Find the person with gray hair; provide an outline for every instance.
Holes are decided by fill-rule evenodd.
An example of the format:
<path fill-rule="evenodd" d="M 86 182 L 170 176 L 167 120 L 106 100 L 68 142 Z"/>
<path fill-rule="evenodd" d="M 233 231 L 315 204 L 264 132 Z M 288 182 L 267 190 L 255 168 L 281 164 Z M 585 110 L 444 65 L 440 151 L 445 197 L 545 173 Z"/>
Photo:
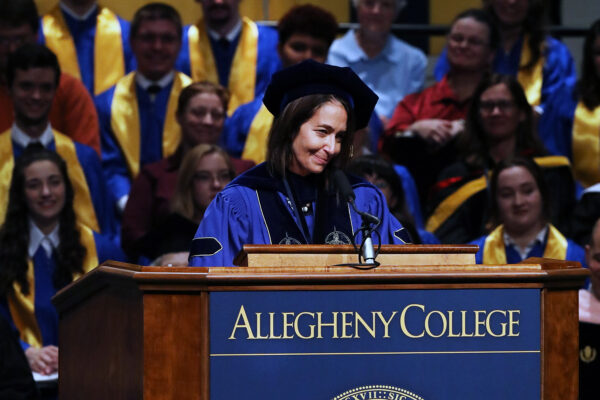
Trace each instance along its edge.
<path fill-rule="evenodd" d="M 379 97 L 375 110 L 384 125 L 391 116 L 396 105 L 405 95 L 419 91 L 423 88 L 427 63 L 427 59 L 423 52 L 399 39 L 391 33 L 391 26 L 401 10 L 406 6 L 406 0 L 352 0 L 356 8 L 359 25 L 358 29 L 348 31 L 344 36 L 333 43 L 330 49 L 327 63 L 338 66 L 347 66 L 353 69 L 361 78 Z"/>

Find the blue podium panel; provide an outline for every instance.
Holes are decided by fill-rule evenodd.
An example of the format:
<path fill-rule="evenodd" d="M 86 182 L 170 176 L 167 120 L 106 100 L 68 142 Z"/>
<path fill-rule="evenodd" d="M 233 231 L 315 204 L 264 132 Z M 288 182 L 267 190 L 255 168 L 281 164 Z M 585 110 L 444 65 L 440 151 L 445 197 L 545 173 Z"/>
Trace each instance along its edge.
<path fill-rule="evenodd" d="M 445 289 L 437 290 L 307 291 L 211 292 L 210 300 L 210 399 L 242 398 L 247 399 L 406 399 L 539 399 L 541 381 L 540 338 L 540 289 Z"/>

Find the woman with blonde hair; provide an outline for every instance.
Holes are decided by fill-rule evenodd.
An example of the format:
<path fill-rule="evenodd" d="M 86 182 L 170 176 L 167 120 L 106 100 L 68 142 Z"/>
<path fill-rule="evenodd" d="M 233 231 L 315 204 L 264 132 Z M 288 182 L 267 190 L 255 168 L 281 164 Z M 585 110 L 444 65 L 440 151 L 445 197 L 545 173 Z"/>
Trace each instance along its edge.
<path fill-rule="evenodd" d="M 216 145 L 200 144 L 189 151 L 185 156 L 180 167 L 174 194 L 171 203 L 171 213 L 166 218 L 163 224 L 154 233 L 156 246 L 153 253 L 148 254 L 152 259 L 156 259 L 154 263 L 161 265 L 187 265 L 190 243 L 203 216 L 206 209 L 212 200 L 236 175 L 231 160 L 225 151 Z"/>

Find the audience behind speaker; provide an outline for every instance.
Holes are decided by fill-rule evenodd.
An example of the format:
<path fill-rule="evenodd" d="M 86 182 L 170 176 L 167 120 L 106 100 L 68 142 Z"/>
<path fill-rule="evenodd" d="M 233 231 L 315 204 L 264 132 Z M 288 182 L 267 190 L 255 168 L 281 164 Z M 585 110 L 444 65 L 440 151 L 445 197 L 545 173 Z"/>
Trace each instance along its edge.
<path fill-rule="evenodd" d="M 500 30 L 501 44 L 496 52 L 493 65 L 493 72 L 515 76 L 523 87 L 529 102 L 536 109 L 536 121 L 539 116 L 541 140 L 551 154 L 563 154 L 556 144 L 556 136 L 560 134 L 556 129 L 555 115 L 551 112 L 545 112 L 548 103 L 554 101 L 553 97 L 562 97 L 562 85 L 573 88 L 576 80 L 576 72 L 573 59 L 567 47 L 559 41 L 546 34 L 544 27 L 545 12 L 543 0 L 516 0 L 509 2 L 502 0 L 483 0 L 483 8 L 491 14 Z M 435 71 L 436 78 L 440 80 L 448 69 L 448 59 L 444 51 L 439 58 Z"/>
<path fill-rule="evenodd" d="M 427 58 L 421 50 L 397 38 L 391 31 L 392 24 L 406 5 L 407 0 L 353 0 L 352 3 L 355 8 L 359 25 L 358 29 L 351 29 L 333 43 L 330 49 L 327 62 L 333 65 L 351 67 L 379 97 L 375 112 L 385 125 L 391 116 L 397 103 L 405 96 L 423 89 L 427 64 Z"/>
<path fill-rule="evenodd" d="M 36 44 L 26 44 L 11 54 L 7 66 L 7 83 L 14 110 L 15 121 L 10 130 L 0 134 L 0 159 L 3 160 L 0 184 L 0 192 L 7 193 L 10 185 L 10 172 L 15 160 L 30 143 L 37 143 L 61 155 L 69 164 L 69 176 L 73 183 L 76 195 L 74 208 L 78 221 L 98 232 L 117 236 L 115 212 L 110 205 L 110 196 L 103 180 L 100 161 L 95 151 L 88 146 L 75 142 L 55 129 L 49 122 L 48 117 L 55 95 L 60 77 L 60 68 L 54 54 L 44 46 Z M 0 222 L 3 221 L 6 210 L 6 196 L 0 196 Z"/>
<path fill-rule="evenodd" d="M 562 260 L 577 261 L 586 266 L 584 249 L 564 235 L 550 223 L 551 210 L 550 205 L 549 185 L 554 182 L 546 182 L 542 169 L 530 157 L 510 156 L 498 162 L 491 176 L 490 183 L 490 220 L 487 226 L 492 230 L 489 234 L 480 238 L 472 244 L 480 245 L 475 262 L 486 264 L 516 264 L 529 257 L 541 257 Z"/>
<path fill-rule="evenodd" d="M 182 50 L 177 61 L 177 69 L 192 77 L 194 81 L 208 80 L 228 88 L 231 95 L 228 109 L 230 116 L 240 104 L 244 104 L 263 94 L 270 80 L 272 74 L 280 68 L 280 62 L 277 55 L 277 33 L 273 28 L 257 24 L 248 18 L 239 16 L 239 0 L 199 0 L 203 17 L 195 24 L 184 27 Z"/>
<path fill-rule="evenodd" d="M 298 63 L 307 59 L 312 59 L 319 62 L 325 62 L 328 50 L 336 35 L 338 26 L 334 16 L 329 12 L 317 6 L 306 4 L 291 8 L 279 21 L 277 27 L 279 37 L 277 52 L 284 68 Z M 253 101 L 242 105 L 226 120 L 222 144 L 232 156 L 251 160 L 257 163 L 265 161 L 266 157 L 267 139 L 274 117 L 262 103 L 263 94 L 259 94 Z"/>
<path fill-rule="evenodd" d="M 575 203 L 574 182 L 568 158 L 560 156 L 548 156 L 535 131 L 533 111 L 526 98 L 523 90 L 515 78 L 508 75 L 493 75 L 481 82 L 475 93 L 468 113 L 464 132 L 459 138 L 460 160 L 446 168 L 441 174 L 433 190 L 433 195 L 429 204 L 429 216 L 426 229 L 434 233 L 444 243 L 467 243 L 486 233 L 485 224 L 489 216 L 488 173 L 500 161 L 510 156 L 518 155 L 532 157 L 543 168 L 545 180 L 550 183 L 550 221 L 562 232 L 569 234 L 570 216 Z"/>
<path fill-rule="evenodd" d="M 135 68 L 135 62 L 129 40 L 129 34 L 130 24 L 106 7 L 99 5 L 97 0 L 61 0 L 41 18 L 40 43 L 44 44 L 57 54 L 61 68 L 70 75 L 80 79 L 88 90 L 91 95 L 97 95 L 107 90 L 126 74 Z"/>
<path fill-rule="evenodd" d="M 49 118 L 53 127 L 77 142 L 91 146 L 100 156 L 100 141 L 98 119 L 92 98 L 81 81 L 66 73 L 61 72 L 59 82 L 50 112 Z M 40 22 L 36 5 L 34 0 L 0 0 L 0 36 L 3 42 L 0 48 L 0 132 L 8 130 L 14 121 L 13 107 L 6 81 L 6 67 L 9 55 L 23 44 L 33 44 L 37 42 Z"/>
<path fill-rule="evenodd" d="M 170 210 L 170 204 L 175 192 L 177 177 L 184 157 L 191 149 L 200 144 L 216 145 L 220 140 L 226 113 L 229 96 L 227 90 L 218 84 L 205 81 L 192 84 L 183 89 L 179 96 L 176 115 L 176 119 L 181 129 L 181 141 L 174 154 L 161 160 L 144 166 L 137 177 L 133 182 L 128 201 L 123 214 L 122 231 L 122 246 L 131 259 L 136 260 L 141 254 L 153 260 L 157 256 L 148 256 L 148 252 L 155 253 L 157 244 L 150 232 L 160 231 Z M 232 159 L 235 171 L 241 173 L 254 165 L 251 161 Z"/>
<path fill-rule="evenodd" d="M 177 11 L 169 5 L 161 3 L 150 3 L 137 10 L 132 21 L 130 35 L 131 46 L 137 62 L 137 69 L 119 80 L 116 84 L 95 99 L 100 121 L 102 149 L 102 163 L 106 180 L 116 202 L 117 209 L 122 212 L 126 205 L 132 182 L 143 166 L 169 156 L 175 152 L 180 141 L 180 131 L 176 121 L 175 112 L 179 95 L 182 89 L 191 83 L 191 78 L 174 70 L 175 61 L 181 47 L 181 20 Z"/>
<path fill-rule="evenodd" d="M 470 9 L 461 13 L 454 19 L 447 37 L 448 56 L 451 68 L 441 81 L 419 93 L 409 95 L 399 102 L 380 142 L 380 152 L 398 164 L 406 166 L 416 180 L 421 201 L 425 204 L 429 195 L 429 191 L 441 170 L 456 160 L 455 137 L 464 129 L 464 120 L 475 89 L 483 77 L 489 70 L 494 52 L 499 42 L 499 36 L 491 17 L 486 12 L 476 9 Z"/>
<path fill-rule="evenodd" d="M 119 260 L 123 258 L 121 251 L 111 240 L 77 221 L 74 205 L 75 190 L 69 178 L 66 162 L 56 153 L 34 144 L 29 146 L 15 162 L 8 199 L 6 218 L 0 230 L 0 313 L 20 335 L 21 342 L 32 370 L 42 374 L 48 374 L 58 371 L 58 317 L 50 298 L 61 288 L 108 259 Z"/>
<path fill-rule="evenodd" d="M 153 247 L 148 246 L 143 254 L 154 260 L 154 265 L 177 265 L 188 266 L 190 244 L 208 206 L 214 198 L 235 176 L 234 166 L 226 152 L 217 146 L 210 144 L 199 144 L 186 154 L 181 164 L 177 178 L 177 185 L 171 201 L 171 213 L 166 216 L 162 224 L 149 234 L 150 238 L 157 238 Z"/>
<path fill-rule="evenodd" d="M 391 163 L 376 155 L 366 155 L 353 159 L 347 169 L 348 171 L 365 179 L 379 189 L 385 197 L 389 210 L 408 231 L 411 237 L 413 244 L 440 244 L 434 235 L 418 227 L 416 223 L 416 218 L 411 212 L 411 208 L 414 209 L 409 203 L 408 198 L 416 196 L 416 193 L 405 193 L 406 186 L 404 184 Z"/>
<path fill-rule="evenodd" d="M 600 18 L 591 25 L 586 34 L 583 49 L 581 71 L 581 75 L 575 89 L 564 85 L 560 96 L 554 96 L 546 110 L 555 116 L 552 128 L 540 125 L 540 129 L 553 129 L 559 132 L 555 137 L 560 153 L 571 159 L 576 180 L 584 189 L 600 182 L 600 137 L 599 133 L 600 121 Z M 597 216 L 587 220 L 587 233 L 588 235 Z M 582 244 L 586 244 L 588 240 L 584 240 Z"/>

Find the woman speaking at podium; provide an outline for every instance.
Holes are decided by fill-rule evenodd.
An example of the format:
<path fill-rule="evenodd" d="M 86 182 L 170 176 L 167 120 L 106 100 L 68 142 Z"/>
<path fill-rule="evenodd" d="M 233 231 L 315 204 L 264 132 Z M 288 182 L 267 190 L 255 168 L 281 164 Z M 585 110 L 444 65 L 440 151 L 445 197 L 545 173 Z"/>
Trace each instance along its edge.
<path fill-rule="evenodd" d="M 237 177 L 216 197 L 206 211 L 191 246 L 190 266 L 231 266 L 234 258 L 245 244 L 351 244 L 355 233 L 361 225 L 361 217 L 332 188 L 332 174 L 335 169 L 343 169 L 351 157 L 354 130 L 366 127 L 378 98 L 351 69 L 331 66 L 308 60 L 274 74 L 265 94 L 263 102 L 274 118 L 267 145 L 267 161 Z M 356 197 L 355 203 L 358 210 L 372 214 L 382 220 L 373 239 L 376 244 L 380 235 L 382 244 L 400 244 L 411 241 L 405 229 L 389 212 L 383 195 L 369 183 L 350 177 L 350 182 Z M 356 239 L 362 240 L 360 233 Z"/>

